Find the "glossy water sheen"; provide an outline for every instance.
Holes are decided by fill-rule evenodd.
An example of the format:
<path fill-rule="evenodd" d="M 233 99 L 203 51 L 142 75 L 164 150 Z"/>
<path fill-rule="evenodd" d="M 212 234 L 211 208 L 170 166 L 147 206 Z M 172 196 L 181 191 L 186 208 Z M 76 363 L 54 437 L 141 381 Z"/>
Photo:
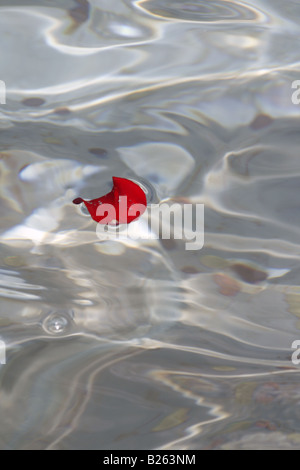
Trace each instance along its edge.
<path fill-rule="evenodd" d="M 300 337 L 300 212 L 299 107 L 291 102 L 291 82 L 299 77 L 299 1 L 265 0 L 232 1 L 116 0 L 11 0 L 0 2 L 1 76 L 7 87 L 7 102 L 0 106 L 1 250 L 0 292 L 1 298 L 0 337 L 7 345 L 7 364 L 0 366 L 0 448 L 5 449 L 197 449 L 300 448 L 299 392 L 299 366 L 291 364 L 292 342 Z M 111 177 L 115 175 L 135 181 L 144 187 L 149 201 L 191 201 L 205 204 L 205 247 L 199 251 L 187 251 L 181 240 L 157 240 L 141 242 L 96 238 L 95 223 L 83 209 L 71 203 L 76 196 L 91 200 L 111 191 Z"/>

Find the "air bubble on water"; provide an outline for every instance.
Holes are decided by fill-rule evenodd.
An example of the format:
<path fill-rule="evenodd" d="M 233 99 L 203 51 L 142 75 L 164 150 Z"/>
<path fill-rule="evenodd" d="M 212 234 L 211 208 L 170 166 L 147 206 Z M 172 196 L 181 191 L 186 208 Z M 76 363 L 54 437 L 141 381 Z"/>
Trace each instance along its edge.
<path fill-rule="evenodd" d="M 80 207 L 80 211 L 83 215 L 88 216 L 90 216 L 90 214 L 85 204 L 83 203 L 81 203 Z"/>
<path fill-rule="evenodd" d="M 65 315 L 57 313 L 52 313 L 46 317 L 43 323 L 43 327 L 46 332 L 51 334 L 58 335 L 66 332 L 70 326 L 70 319 Z"/>

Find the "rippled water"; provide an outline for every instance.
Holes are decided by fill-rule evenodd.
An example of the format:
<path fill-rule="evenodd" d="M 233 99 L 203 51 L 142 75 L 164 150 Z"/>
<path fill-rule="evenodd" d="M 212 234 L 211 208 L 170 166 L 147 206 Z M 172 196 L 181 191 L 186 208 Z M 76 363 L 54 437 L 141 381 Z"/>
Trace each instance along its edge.
<path fill-rule="evenodd" d="M 7 89 L 6 103 L 0 106 L 1 151 L 0 156 L 1 204 L 0 339 L 6 343 L 6 364 L 0 365 L 0 447 L 4 449 L 197 449 L 300 448 L 299 367 L 291 362 L 292 342 L 300 338 L 299 151 L 299 107 L 291 102 L 291 82 L 299 78 L 299 0 L 198 1 L 148 0 L 31 0 L 1 1 L 0 32 L 2 48 L 0 72 Z M 96 198 L 110 190 L 112 175 L 133 179 L 146 186 L 149 202 L 186 201 L 205 204 L 205 245 L 201 251 L 187 251 L 181 240 L 98 240 L 95 223 L 71 200 L 75 197 Z"/>

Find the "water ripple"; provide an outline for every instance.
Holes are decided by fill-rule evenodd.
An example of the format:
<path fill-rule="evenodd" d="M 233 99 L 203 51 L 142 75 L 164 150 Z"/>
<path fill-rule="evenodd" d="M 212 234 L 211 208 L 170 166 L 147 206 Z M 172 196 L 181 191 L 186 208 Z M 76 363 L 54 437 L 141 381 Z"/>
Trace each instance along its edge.
<path fill-rule="evenodd" d="M 229 23 L 235 21 L 242 22 L 261 21 L 266 16 L 262 11 L 243 2 L 231 1 L 210 1 L 209 4 L 203 0 L 195 2 L 189 1 L 179 2 L 179 1 L 166 2 L 166 7 L 160 0 L 140 0 L 135 3 L 140 7 L 148 11 L 153 15 L 159 17 L 193 22 L 224 23 Z"/>
<path fill-rule="evenodd" d="M 34 6 L 15 0 L 0 9 L 0 36 L 5 47 L 0 62 L 7 93 L 6 104 L 0 105 L 1 146 L 0 151 L 0 261 L 0 340 L 6 344 L 6 364 L 0 364 L 1 449 L 168 449 L 297 448 L 300 432 L 294 409 L 299 405 L 298 366 L 292 363 L 292 342 L 300 336 L 299 252 L 299 108 L 291 101 L 291 82 L 299 78 L 299 26 L 297 1 L 238 1 L 104 0 L 100 2 L 69 0 L 51 5 L 45 0 Z M 128 178 L 143 186 L 149 204 L 172 203 L 205 203 L 205 243 L 202 251 L 186 252 L 183 240 L 143 240 L 115 239 L 112 233 L 100 241 L 93 220 L 71 201 L 78 196 L 91 200 L 110 191 L 112 175 Z M 143 234 L 146 229 L 142 217 L 135 229 Z"/>

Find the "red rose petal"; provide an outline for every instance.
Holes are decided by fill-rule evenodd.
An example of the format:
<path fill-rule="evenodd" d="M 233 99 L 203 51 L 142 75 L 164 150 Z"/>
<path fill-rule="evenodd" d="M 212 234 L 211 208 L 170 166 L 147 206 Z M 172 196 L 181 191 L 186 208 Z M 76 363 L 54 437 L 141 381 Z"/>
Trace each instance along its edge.
<path fill-rule="evenodd" d="M 101 224 L 106 224 L 111 223 L 114 219 L 118 223 L 129 223 L 138 218 L 146 209 L 147 204 L 146 195 L 139 185 L 130 180 L 113 176 L 113 187 L 111 192 L 99 198 L 88 201 L 86 201 L 79 197 L 73 200 L 73 204 L 79 204 L 83 202 L 87 208 L 93 220 Z"/>

